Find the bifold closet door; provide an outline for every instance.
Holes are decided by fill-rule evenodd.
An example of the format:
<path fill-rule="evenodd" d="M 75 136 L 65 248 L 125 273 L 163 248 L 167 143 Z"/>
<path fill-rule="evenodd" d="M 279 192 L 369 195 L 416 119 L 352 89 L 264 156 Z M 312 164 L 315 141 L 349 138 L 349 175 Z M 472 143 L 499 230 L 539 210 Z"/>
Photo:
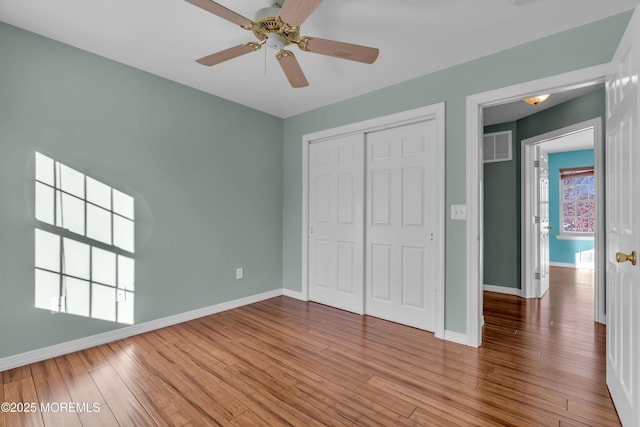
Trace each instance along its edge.
<path fill-rule="evenodd" d="M 431 331 L 435 330 L 435 290 L 436 276 L 435 251 L 436 213 L 439 208 L 435 202 L 436 187 L 434 150 L 436 138 L 436 121 L 427 121 L 366 134 L 367 171 L 366 242 L 365 248 L 366 268 L 365 279 L 366 287 L 365 312 L 370 315 Z"/>
<path fill-rule="evenodd" d="M 311 144 L 309 148 L 309 210 L 308 263 L 309 299 L 321 303 L 342 309 L 362 314 L 364 310 L 364 187 L 364 134 L 339 137 Z"/>

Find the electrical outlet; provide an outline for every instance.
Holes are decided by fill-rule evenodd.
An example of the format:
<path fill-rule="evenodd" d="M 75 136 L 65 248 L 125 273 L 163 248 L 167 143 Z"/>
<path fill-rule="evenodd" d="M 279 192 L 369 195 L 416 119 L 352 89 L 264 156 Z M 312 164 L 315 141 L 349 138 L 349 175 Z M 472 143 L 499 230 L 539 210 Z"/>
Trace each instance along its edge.
<path fill-rule="evenodd" d="M 236 268 L 236 280 L 238 280 L 243 279 L 244 275 L 243 270 L 243 268 L 239 267 L 241 268 Z"/>
<path fill-rule="evenodd" d="M 62 313 L 66 312 L 66 298 L 64 297 L 52 297 L 50 301 L 50 307 L 51 311 L 53 314 L 58 313 Z"/>
<path fill-rule="evenodd" d="M 454 220 L 466 220 L 466 205 L 451 205 L 451 219 Z"/>

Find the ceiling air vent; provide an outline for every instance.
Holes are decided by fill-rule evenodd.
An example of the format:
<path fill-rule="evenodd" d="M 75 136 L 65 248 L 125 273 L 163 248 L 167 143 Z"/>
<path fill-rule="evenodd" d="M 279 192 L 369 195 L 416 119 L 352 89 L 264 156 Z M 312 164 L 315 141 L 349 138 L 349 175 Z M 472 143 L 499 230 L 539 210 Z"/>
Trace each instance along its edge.
<path fill-rule="evenodd" d="M 498 162 L 503 161 L 509 161 L 512 159 L 511 146 L 512 148 L 511 139 L 511 131 L 502 131 L 504 132 L 489 133 L 484 135 L 483 144 L 483 159 L 484 163 Z"/>

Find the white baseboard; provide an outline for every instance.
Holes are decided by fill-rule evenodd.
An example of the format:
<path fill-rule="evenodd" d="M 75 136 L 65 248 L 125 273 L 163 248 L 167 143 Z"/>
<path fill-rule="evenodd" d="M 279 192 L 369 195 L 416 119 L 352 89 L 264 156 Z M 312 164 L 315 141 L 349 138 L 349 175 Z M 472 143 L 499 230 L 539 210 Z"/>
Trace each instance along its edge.
<path fill-rule="evenodd" d="M 296 299 L 303 301 L 306 301 L 303 296 L 303 293 L 298 291 L 294 291 L 289 289 L 283 288 L 282 291 L 282 295 Z"/>
<path fill-rule="evenodd" d="M 464 345 L 468 345 L 468 338 L 466 334 L 463 334 L 458 332 L 447 330 L 445 330 L 444 337 L 445 340 Z"/>
<path fill-rule="evenodd" d="M 38 362 L 126 338 L 210 315 L 251 304 L 282 295 L 303 301 L 302 293 L 282 288 L 214 305 L 162 318 L 79 339 L 34 350 L 0 359 L 0 372 Z M 443 339 L 449 341 L 468 346 L 468 335 L 453 331 L 445 330 Z"/>
<path fill-rule="evenodd" d="M 554 262 L 549 262 L 549 266 L 557 267 L 576 268 L 576 264 L 572 263 Z"/>
<path fill-rule="evenodd" d="M 283 288 L 270 291 L 234 300 L 162 318 L 83 338 L 11 356 L 0 359 L 0 372 L 22 366 L 108 343 L 143 333 L 206 316 L 276 297 L 284 294 Z"/>
<path fill-rule="evenodd" d="M 550 266 L 559 267 L 571 268 L 578 269 L 594 269 L 594 263 L 579 263 L 575 264 L 571 263 L 553 262 L 550 262 L 549 264 Z"/>
<path fill-rule="evenodd" d="M 505 294 L 518 296 L 522 296 L 522 292 L 521 289 L 501 286 L 490 285 L 484 284 L 483 286 L 483 290 L 485 291 Z"/>

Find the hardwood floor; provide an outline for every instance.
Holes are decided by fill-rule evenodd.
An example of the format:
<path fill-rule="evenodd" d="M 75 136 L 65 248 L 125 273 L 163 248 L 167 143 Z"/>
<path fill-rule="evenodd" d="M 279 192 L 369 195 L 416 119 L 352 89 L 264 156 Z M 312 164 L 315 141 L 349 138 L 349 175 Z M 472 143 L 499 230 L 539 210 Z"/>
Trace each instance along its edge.
<path fill-rule="evenodd" d="M 50 410 L 4 414 L 0 426 L 118 426 L 288 425 L 301 426 L 324 425 L 424 425 L 609 426 L 620 425 L 605 384 L 605 327 L 593 322 L 592 286 L 584 273 L 562 268 L 553 268 L 550 293 L 541 300 L 527 301 L 513 296 L 485 293 L 484 345 L 478 350 L 433 338 L 433 334 L 370 317 L 363 317 L 317 304 L 281 297 L 1 373 L 0 402 L 50 404 Z M 74 412 L 52 405 L 70 402 L 82 405 Z"/>

